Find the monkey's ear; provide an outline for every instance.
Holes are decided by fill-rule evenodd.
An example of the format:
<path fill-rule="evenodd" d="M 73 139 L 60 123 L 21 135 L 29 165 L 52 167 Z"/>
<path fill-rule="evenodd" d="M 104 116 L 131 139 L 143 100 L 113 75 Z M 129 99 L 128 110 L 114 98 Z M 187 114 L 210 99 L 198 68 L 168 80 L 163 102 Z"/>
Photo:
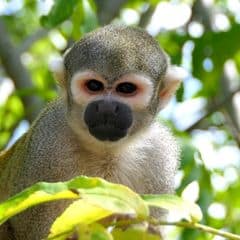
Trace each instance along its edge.
<path fill-rule="evenodd" d="M 65 70 L 63 58 L 57 58 L 53 60 L 52 60 L 49 65 L 51 71 L 52 71 L 55 78 L 59 84 L 62 88 L 65 88 L 66 84 L 66 80 L 65 79 L 66 75 Z"/>
<path fill-rule="evenodd" d="M 165 76 L 164 77 L 160 91 L 160 104 L 159 108 L 161 109 L 165 107 L 170 100 L 173 95 L 174 95 L 176 91 L 179 87 L 182 79 L 183 79 L 183 74 L 180 69 L 179 67 L 173 66 L 169 66 Z"/>

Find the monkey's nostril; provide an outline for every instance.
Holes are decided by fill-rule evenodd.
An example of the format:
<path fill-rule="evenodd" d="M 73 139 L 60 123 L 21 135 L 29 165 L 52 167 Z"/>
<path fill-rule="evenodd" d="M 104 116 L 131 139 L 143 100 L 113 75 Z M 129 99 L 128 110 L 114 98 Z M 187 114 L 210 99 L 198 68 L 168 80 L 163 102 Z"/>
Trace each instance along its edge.
<path fill-rule="evenodd" d="M 97 103 L 95 107 L 96 112 L 99 112 L 99 105 Z"/>
<path fill-rule="evenodd" d="M 114 112 L 116 115 L 119 111 L 119 107 L 120 106 L 116 105 L 114 111 Z"/>
<path fill-rule="evenodd" d="M 108 123 L 108 116 L 104 115 L 103 118 L 103 125 L 107 125 Z"/>

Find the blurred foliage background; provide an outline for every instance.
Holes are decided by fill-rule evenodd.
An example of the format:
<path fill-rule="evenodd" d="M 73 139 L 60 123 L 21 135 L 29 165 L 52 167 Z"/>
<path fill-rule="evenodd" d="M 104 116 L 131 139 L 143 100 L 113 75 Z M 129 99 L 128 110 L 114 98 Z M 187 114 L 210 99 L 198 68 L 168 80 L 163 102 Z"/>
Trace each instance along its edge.
<path fill-rule="evenodd" d="M 158 40 L 164 50 L 170 55 L 172 64 L 180 66 L 183 83 L 176 96 L 165 110 L 160 113 L 159 118 L 171 127 L 178 138 L 182 148 L 182 156 L 180 168 L 176 178 L 177 194 L 183 197 L 198 203 L 202 209 L 204 214 L 203 224 L 240 234 L 240 149 L 240 16 L 240 0 L 177 0 L 167 1 L 151 0 L 147 1 L 137 0 L 55 0 L 0 0 L 0 150 L 10 146 L 26 131 L 41 109 L 46 103 L 57 96 L 57 87 L 49 68 L 50 62 L 61 55 L 71 44 L 87 32 L 111 22 L 143 27 Z M 170 227 L 169 232 L 170 239 L 222 239 L 194 231 Z M 170 216 L 170 219 L 176 220 L 176 216 Z"/>

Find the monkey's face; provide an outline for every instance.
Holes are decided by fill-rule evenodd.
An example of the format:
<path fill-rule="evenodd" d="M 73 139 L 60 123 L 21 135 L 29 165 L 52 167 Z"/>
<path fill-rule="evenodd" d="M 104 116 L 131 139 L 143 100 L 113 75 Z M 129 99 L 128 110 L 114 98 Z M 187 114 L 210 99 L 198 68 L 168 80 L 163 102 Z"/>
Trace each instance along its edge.
<path fill-rule="evenodd" d="M 117 141 L 129 135 L 133 135 L 140 128 L 145 125 L 139 122 L 148 121 L 150 115 L 147 114 L 146 109 L 150 102 L 153 91 L 153 85 L 149 78 L 136 74 L 131 73 L 125 74 L 112 82 L 107 81 L 104 77 L 97 73 L 90 70 L 84 70 L 86 71 L 76 73 L 72 79 L 71 85 L 71 89 L 73 101 L 72 111 L 75 113 L 75 122 L 78 115 L 79 121 L 83 121 L 84 124 L 80 124 L 82 132 L 85 131 L 85 134 L 89 134 L 98 140 L 103 141 Z M 139 115 L 141 115 L 141 119 L 139 119 Z"/>
<path fill-rule="evenodd" d="M 128 27 L 121 27 L 109 25 L 87 35 L 73 46 L 65 55 L 64 60 L 64 74 L 56 74 L 63 76 L 61 81 L 65 87 L 68 98 L 70 116 L 69 121 L 74 128 L 86 141 L 90 139 L 103 142 L 108 141 L 114 142 L 125 139 L 128 136 L 133 136 L 142 129 L 148 126 L 158 111 L 168 100 L 175 91 L 178 85 L 179 81 L 173 78 L 173 81 L 166 77 L 168 62 L 166 55 L 161 49 L 156 41 L 148 34 L 142 30 Z"/>

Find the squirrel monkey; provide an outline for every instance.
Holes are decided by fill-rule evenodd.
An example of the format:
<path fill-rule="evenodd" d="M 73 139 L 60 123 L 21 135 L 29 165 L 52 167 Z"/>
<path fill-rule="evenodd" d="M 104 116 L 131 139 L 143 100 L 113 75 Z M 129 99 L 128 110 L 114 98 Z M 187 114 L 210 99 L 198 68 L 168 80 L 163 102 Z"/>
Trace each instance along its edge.
<path fill-rule="evenodd" d="M 70 48 L 65 54 L 62 61 L 55 66 L 55 74 L 63 90 L 63 94 L 56 100 L 50 103 L 42 112 L 25 135 L 10 149 L 0 156 L 0 202 L 39 181 L 55 182 L 68 180 L 78 175 L 97 176 L 116 183 L 124 184 L 139 193 L 169 193 L 173 191 L 174 185 L 174 176 L 177 168 L 179 151 L 175 140 L 166 128 L 156 121 L 156 115 L 166 104 L 179 86 L 180 80 L 172 72 L 167 56 L 152 37 L 143 30 L 137 28 L 109 25 L 88 34 Z M 9 240 L 38 240 L 47 236 L 50 225 L 69 203 L 65 201 L 59 201 L 32 208 L 10 220 L 0 228 L 0 239 Z"/>

